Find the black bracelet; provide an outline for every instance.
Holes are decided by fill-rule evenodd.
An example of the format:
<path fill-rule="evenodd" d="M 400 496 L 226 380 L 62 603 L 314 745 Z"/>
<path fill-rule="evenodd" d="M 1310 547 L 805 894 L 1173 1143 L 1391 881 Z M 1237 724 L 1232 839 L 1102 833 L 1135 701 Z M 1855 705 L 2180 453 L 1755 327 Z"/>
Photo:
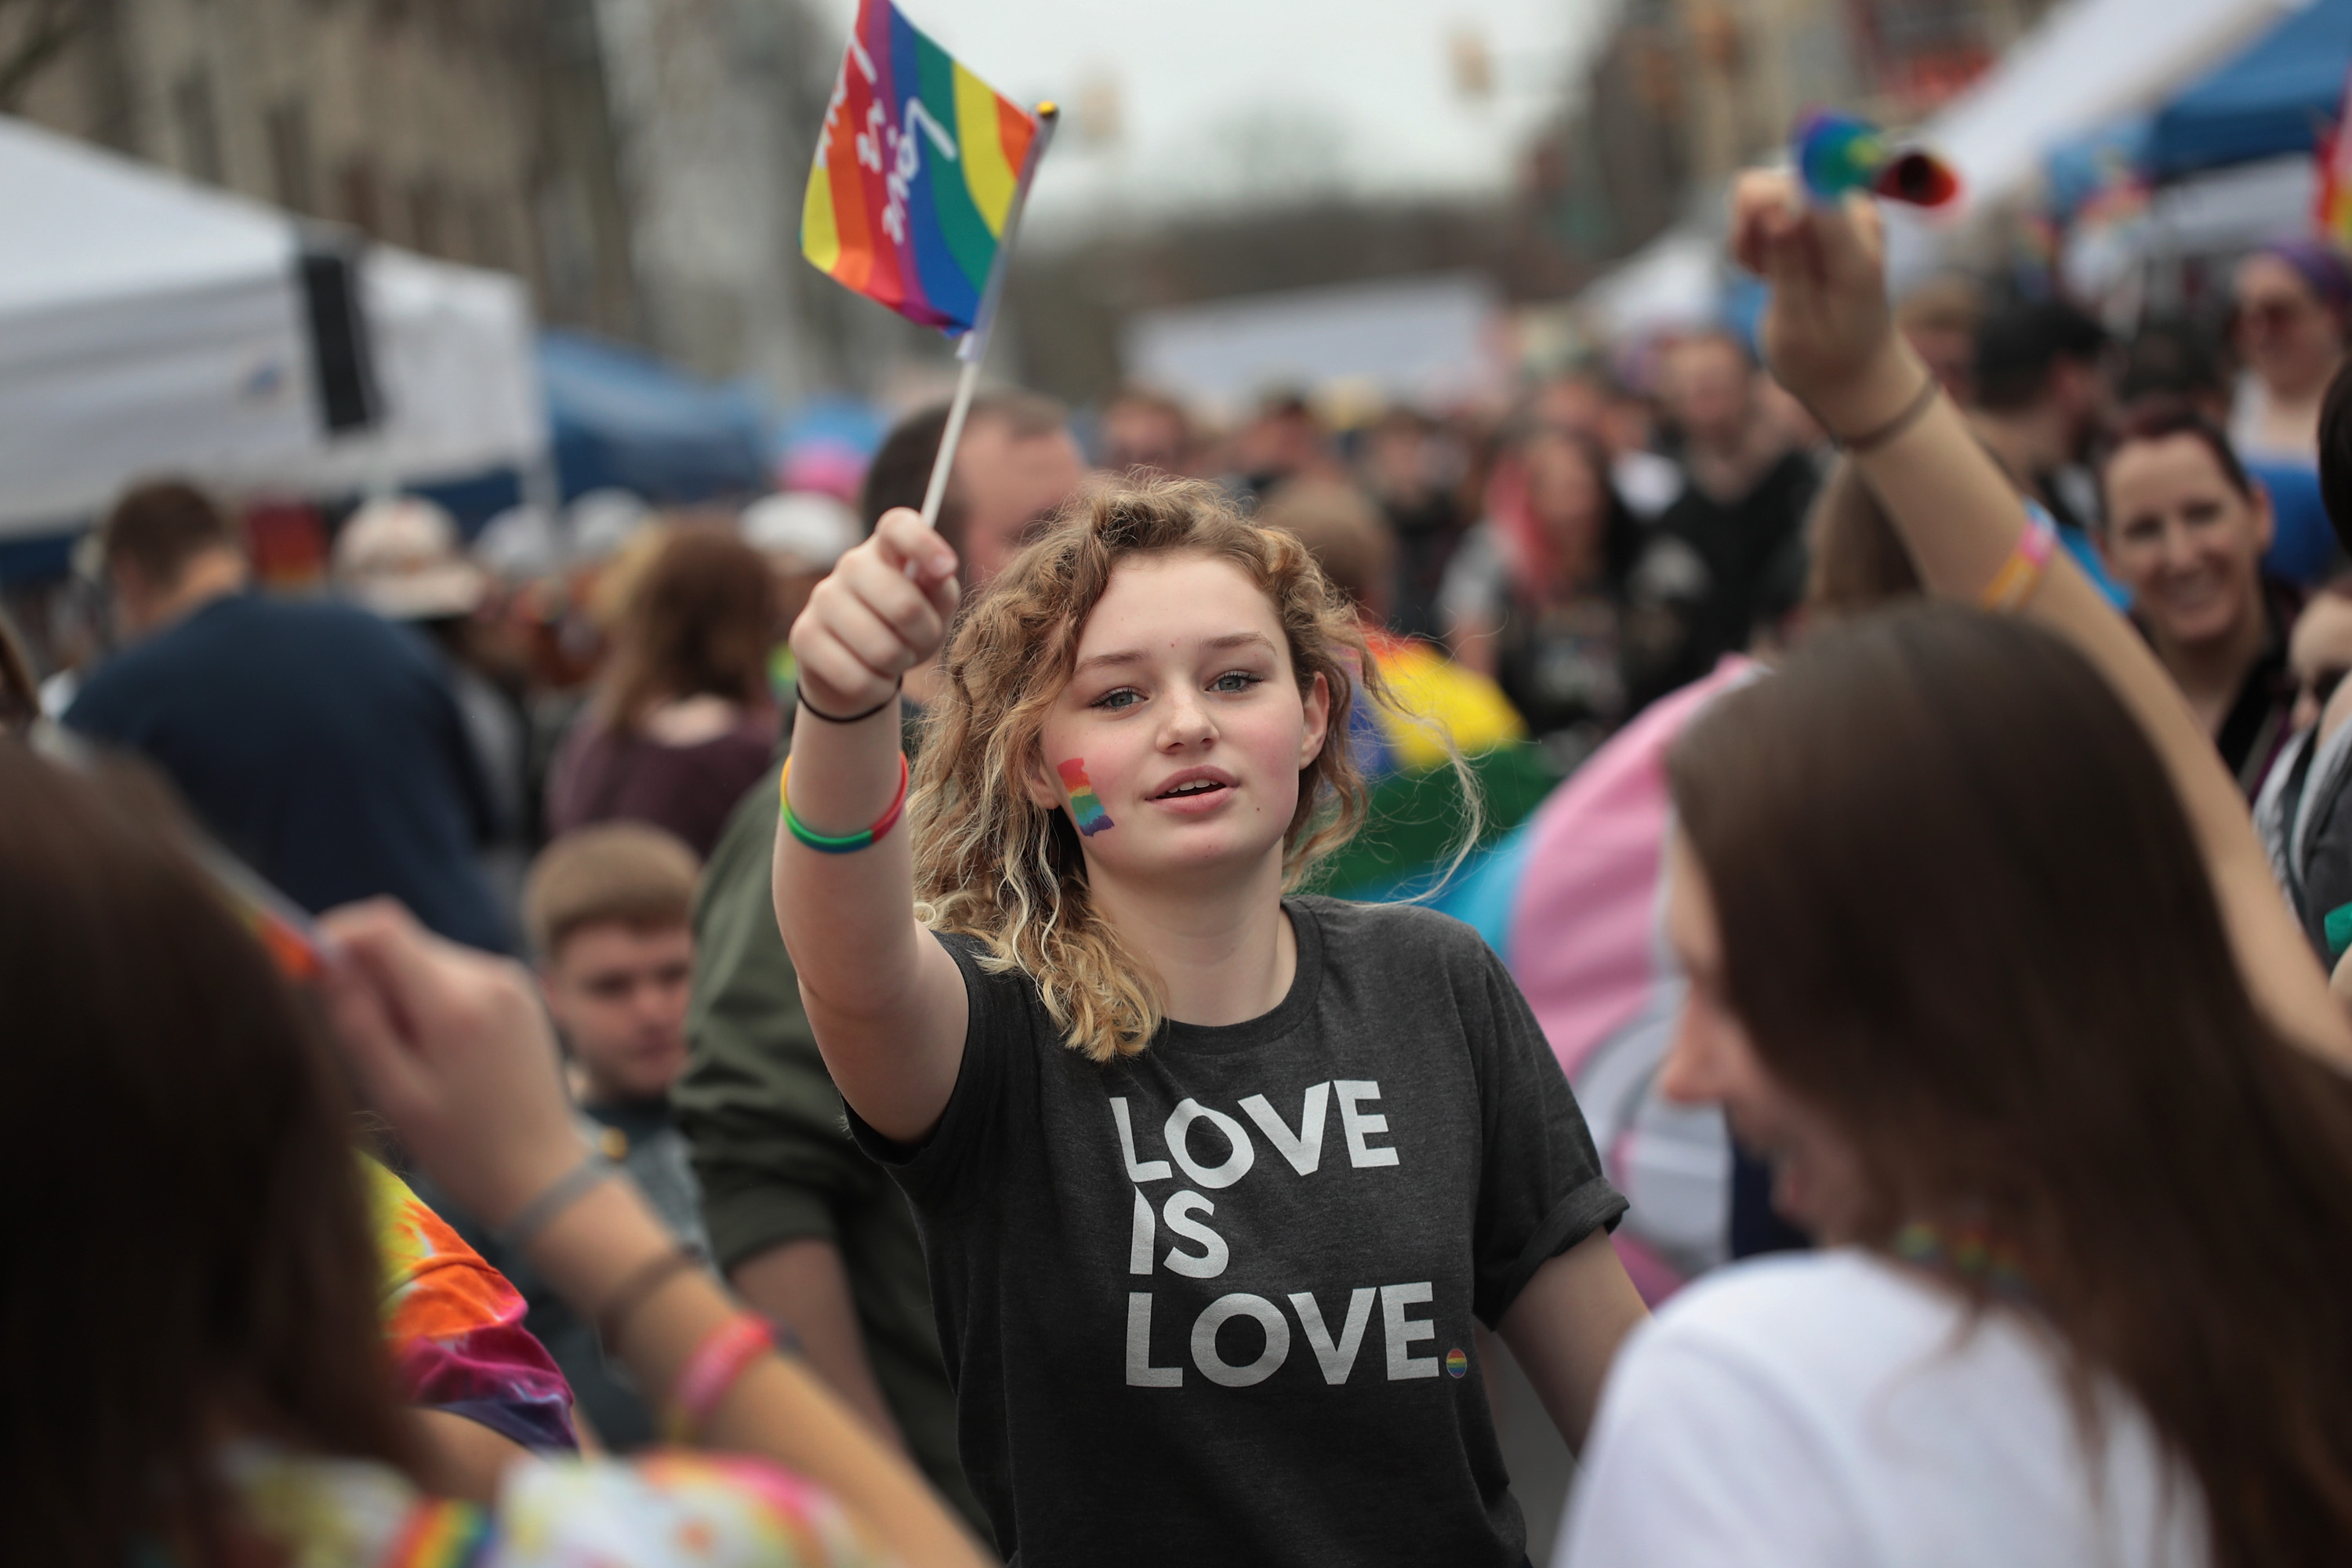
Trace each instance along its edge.
<path fill-rule="evenodd" d="M 1942 389 L 1939 379 L 1930 370 L 1923 386 L 1904 409 L 1891 419 L 1859 437 L 1849 439 L 1832 438 L 1849 455 L 1863 455 L 1885 445 L 1906 432 L 1926 414 Z"/>
<path fill-rule="evenodd" d="M 851 715 L 840 716 L 828 713 L 811 704 L 805 695 L 804 688 L 796 688 L 795 695 L 801 709 L 818 720 L 835 724 L 849 724 L 861 721 L 881 712 L 897 702 L 903 686 L 903 677 L 894 684 L 892 694 L 868 709 Z"/>

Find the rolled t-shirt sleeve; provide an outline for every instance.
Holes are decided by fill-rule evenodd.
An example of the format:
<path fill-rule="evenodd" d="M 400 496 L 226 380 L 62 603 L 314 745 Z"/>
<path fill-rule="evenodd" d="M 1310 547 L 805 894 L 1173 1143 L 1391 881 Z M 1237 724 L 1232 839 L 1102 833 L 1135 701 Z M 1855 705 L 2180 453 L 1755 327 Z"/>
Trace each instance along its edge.
<path fill-rule="evenodd" d="M 1465 999 L 1475 1013 L 1469 1032 L 1479 1081 L 1485 1135 L 1474 1244 L 1476 1316 L 1492 1328 L 1538 1268 L 1601 1227 L 1613 1228 L 1629 1205 L 1604 1176 L 1587 1124 L 1556 1058 L 1525 1001 L 1498 958 L 1480 942 L 1480 995 Z"/>
<path fill-rule="evenodd" d="M 1031 1009 L 1027 1004 L 1034 984 L 1016 970 L 994 974 L 982 965 L 980 940 L 959 933 L 934 933 L 962 972 L 968 1003 L 967 1032 L 957 1080 L 940 1122 L 920 1144 L 900 1143 L 877 1132 L 848 1106 L 848 1125 L 859 1148 L 890 1169 L 918 1209 L 947 1213 L 978 1192 L 999 1161 L 1006 1120 L 1006 1102 L 1024 1079 L 1034 1080 Z"/>

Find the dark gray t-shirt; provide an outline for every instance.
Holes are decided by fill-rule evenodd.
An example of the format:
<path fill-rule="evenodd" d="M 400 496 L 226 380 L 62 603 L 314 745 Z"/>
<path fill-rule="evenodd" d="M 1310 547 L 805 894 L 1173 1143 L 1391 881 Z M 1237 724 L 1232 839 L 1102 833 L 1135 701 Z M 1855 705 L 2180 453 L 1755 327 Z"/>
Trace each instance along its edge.
<path fill-rule="evenodd" d="M 1099 1066 L 1063 1046 L 1030 979 L 982 971 L 972 938 L 941 937 L 963 971 L 971 1012 L 961 1075 L 937 1131 L 919 1151 L 892 1144 L 851 1115 L 860 1142 L 894 1168 L 920 1220 L 948 1371 L 957 1385 L 961 1457 L 1008 1558 L 1028 1568 L 1157 1564 L 1517 1564 L 1526 1546 L 1477 1368 L 1474 1319 L 1494 1325 L 1539 1266 L 1622 1215 L 1565 1079 L 1522 998 L 1492 952 L 1466 925 L 1424 910 L 1305 898 L 1286 901 L 1299 949 L 1293 988 L 1273 1013 L 1231 1027 L 1173 1025 L 1141 1056 Z"/>

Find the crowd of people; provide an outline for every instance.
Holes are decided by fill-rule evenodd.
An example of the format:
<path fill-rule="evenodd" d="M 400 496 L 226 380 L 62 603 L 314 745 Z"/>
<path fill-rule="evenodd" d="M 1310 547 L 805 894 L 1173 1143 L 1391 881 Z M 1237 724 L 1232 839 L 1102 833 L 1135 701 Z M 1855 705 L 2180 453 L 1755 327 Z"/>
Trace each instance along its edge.
<path fill-rule="evenodd" d="M 2334 252 L 2294 242 L 2245 258 L 2228 344 L 2161 322 L 2126 340 L 2063 301 L 1995 302 L 1952 279 L 1888 304 L 1871 210 L 1801 205 L 1766 174 L 1736 193 L 1733 250 L 1771 289 L 1752 337 L 1715 326 L 1525 388 L 1505 418 L 1398 409 L 1343 434 L 1287 395 L 1220 434 L 1166 395 L 1129 388 L 1086 419 L 1013 389 L 974 400 L 935 530 L 917 517 L 948 411 L 909 413 L 875 451 L 860 496 L 624 518 L 599 546 L 522 561 L 415 498 L 369 503 L 341 525 L 327 595 L 260 592 L 231 513 L 174 479 L 126 493 L 96 535 L 117 647 L 60 676 L 0 636 L 0 963 L 21 1072 L 1 1142 L 39 1269 L 0 1294 L 24 1366 L 4 1415 L 24 1498 L 0 1522 L 0 1556 L 60 1565 L 1265 1563 L 2317 1564 L 2352 1558 L 2352 374 L 2344 365 L 2352 277 Z M 1529 1540 L 1488 1390 L 1507 1352 L 1580 1464 L 1559 1540 Z"/>

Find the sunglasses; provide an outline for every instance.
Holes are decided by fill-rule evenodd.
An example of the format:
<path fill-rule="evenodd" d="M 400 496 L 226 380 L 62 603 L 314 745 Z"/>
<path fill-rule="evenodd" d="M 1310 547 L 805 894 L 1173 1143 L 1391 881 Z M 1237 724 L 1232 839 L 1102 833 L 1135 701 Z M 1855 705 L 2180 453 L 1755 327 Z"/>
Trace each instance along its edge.
<path fill-rule="evenodd" d="M 2289 297 L 2280 296 L 2246 300 L 2237 308 L 2235 319 L 2239 327 L 2258 326 L 2273 331 L 2280 331 L 2294 325 L 2313 311 L 2314 306 L 2307 301 Z"/>

